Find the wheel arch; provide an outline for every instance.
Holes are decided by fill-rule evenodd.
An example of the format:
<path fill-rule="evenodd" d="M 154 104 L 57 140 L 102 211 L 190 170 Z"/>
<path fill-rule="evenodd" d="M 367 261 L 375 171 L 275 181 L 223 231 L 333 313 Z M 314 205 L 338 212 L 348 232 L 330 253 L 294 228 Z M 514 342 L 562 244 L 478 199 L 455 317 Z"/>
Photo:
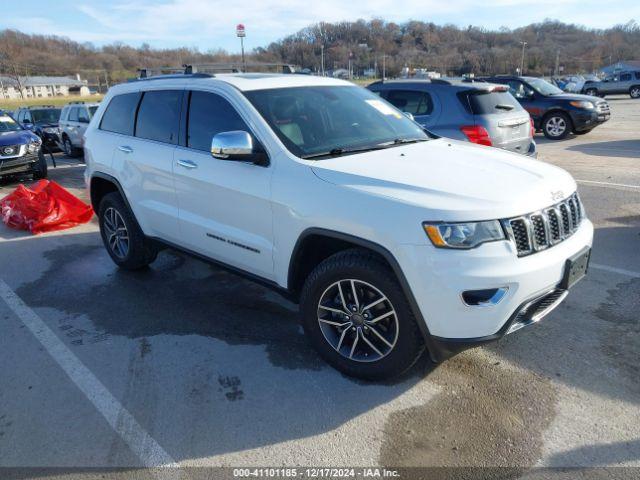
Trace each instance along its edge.
<path fill-rule="evenodd" d="M 100 202 L 104 196 L 109 193 L 118 192 L 128 208 L 132 211 L 130 205 L 122 187 L 116 178 L 110 175 L 100 172 L 94 172 L 91 177 L 89 185 L 90 197 L 91 205 L 95 212 L 98 212 Z"/>

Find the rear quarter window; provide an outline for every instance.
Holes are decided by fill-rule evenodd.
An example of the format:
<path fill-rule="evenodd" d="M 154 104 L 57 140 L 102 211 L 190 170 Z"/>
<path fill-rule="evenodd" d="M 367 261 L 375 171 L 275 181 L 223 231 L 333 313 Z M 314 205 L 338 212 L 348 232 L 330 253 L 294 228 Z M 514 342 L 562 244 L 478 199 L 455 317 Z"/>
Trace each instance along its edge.
<path fill-rule="evenodd" d="M 485 92 L 479 91 L 477 92 L 465 92 L 459 95 L 460 100 L 465 104 L 465 108 L 475 115 L 500 114 L 523 110 L 519 103 L 509 91 L 503 91 Z"/>
<path fill-rule="evenodd" d="M 101 120 L 100 129 L 111 132 L 126 135 L 133 135 L 134 129 L 136 111 L 140 96 L 140 92 L 131 93 L 114 96 L 111 100 Z"/>

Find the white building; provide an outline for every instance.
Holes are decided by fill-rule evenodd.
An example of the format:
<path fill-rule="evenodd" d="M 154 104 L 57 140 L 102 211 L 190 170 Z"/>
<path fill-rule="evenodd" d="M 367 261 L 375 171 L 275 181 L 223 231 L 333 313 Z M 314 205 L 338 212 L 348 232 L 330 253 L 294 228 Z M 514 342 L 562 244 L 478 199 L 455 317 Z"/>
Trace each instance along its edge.
<path fill-rule="evenodd" d="M 87 81 L 69 77 L 31 76 L 33 77 L 20 77 L 20 81 L 24 98 L 39 98 L 59 96 L 78 95 L 89 95 L 89 89 L 87 85 Z M 6 76 L 0 76 L 0 99 L 20 99 L 19 83 L 14 78 Z"/>

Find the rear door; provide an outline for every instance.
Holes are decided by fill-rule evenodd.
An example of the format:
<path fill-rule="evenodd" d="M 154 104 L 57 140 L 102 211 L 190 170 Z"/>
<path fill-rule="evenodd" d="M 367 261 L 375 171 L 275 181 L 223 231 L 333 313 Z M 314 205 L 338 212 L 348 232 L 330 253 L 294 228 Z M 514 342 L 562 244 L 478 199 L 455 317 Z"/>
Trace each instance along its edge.
<path fill-rule="evenodd" d="M 429 92 L 409 89 L 390 89 L 381 91 L 383 98 L 400 110 L 412 114 L 415 121 L 427 129 L 435 124 L 434 105 L 433 99 Z"/>
<path fill-rule="evenodd" d="M 66 124 L 66 132 L 71 142 L 75 146 L 79 146 L 81 145 L 78 134 L 78 107 L 75 106 L 70 108 Z"/>
<path fill-rule="evenodd" d="M 80 106 L 82 107 L 78 107 L 78 118 L 77 129 L 76 133 L 78 137 L 78 145 L 82 146 L 84 143 L 84 135 L 86 131 L 87 127 L 90 122 L 90 118 L 88 108 L 84 106 Z"/>
<path fill-rule="evenodd" d="M 183 145 L 176 149 L 174 160 L 174 175 L 179 208 L 181 244 L 198 253 L 265 278 L 273 279 L 273 233 L 271 199 L 271 184 L 272 166 L 260 166 L 247 162 L 223 160 L 212 157 L 210 150 L 213 136 L 220 132 L 240 130 L 252 133 L 249 127 L 228 99 L 216 93 L 195 90 L 190 93 L 187 115 L 187 129 Z"/>
<path fill-rule="evenodd" d="M 632 85 L 633 83 L 633 76 L 631 72 L 627 72 L 620 74 L 620 80 L 618 88 L 615 93 L 627 93 Z"/>
<path fill-rule="evenodd" d="M 464 93 L 467 98 L 474 117 L 474 123 L 485 128 L 489 134 L 493 146 L 522 154 L 527 154 L 532 140 L 529 115 L 526 111 L 508 90 L 507 86 L 498 86 L 490 90 L 471 90 Z"/>

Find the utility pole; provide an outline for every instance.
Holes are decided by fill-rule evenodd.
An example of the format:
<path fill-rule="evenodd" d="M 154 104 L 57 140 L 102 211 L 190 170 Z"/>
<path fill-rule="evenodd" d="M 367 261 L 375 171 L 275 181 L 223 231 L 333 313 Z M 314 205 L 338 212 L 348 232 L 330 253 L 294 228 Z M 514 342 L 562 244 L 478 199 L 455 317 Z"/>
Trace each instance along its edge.
<path fill-rule="evenodd" d="M 527 44 L 527 42 L 525 41 L 521 41 L 522 47 L 521 63 L 520 70 L 520 75 L 524 75 L 524 62 L 525 48 Z"/>
<path fill-rule="evenodd" d="M 382 58 L 383 65 L 382 70 L 382 80 L 383 82 L 386 78 L 386 54 L 383 53 Z"/>
<path fill-rule="evenodd" d="M 321 44 L 321 69 L 322 75 L 324 78 L 325 74 L 325 68 L 324 49 L 324 44 Z"/>
<path fill-rule="evenodd" d="M 559 71 L 559 58 L 560 52 L 558 49 L 556 56 L 554 72 L 554 76 L 556 76 L 557 78 Z"/>

